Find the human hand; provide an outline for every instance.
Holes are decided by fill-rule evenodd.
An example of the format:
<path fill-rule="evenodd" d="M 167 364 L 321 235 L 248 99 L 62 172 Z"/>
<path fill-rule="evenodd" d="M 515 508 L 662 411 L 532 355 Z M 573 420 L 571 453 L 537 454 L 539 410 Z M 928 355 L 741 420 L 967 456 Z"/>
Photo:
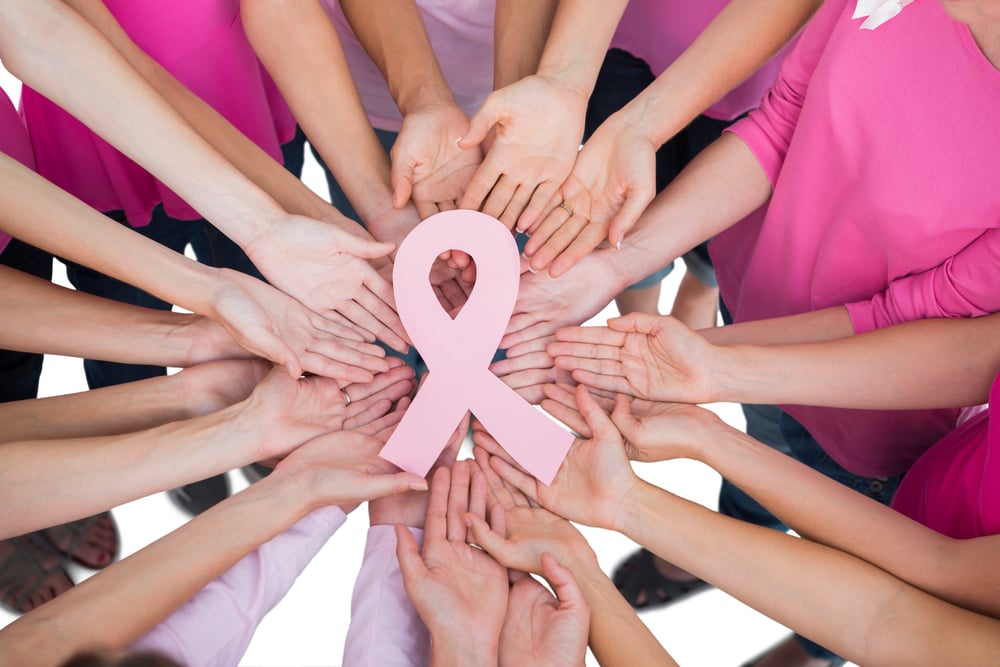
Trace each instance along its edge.
<path fill-rule="evenodd" d="M 186 404 L 189 418 L 194 418 L 221 410 L 246 399 L 263 378 L 274 368 L 270 362 L 258 360 L 235 360 L 211 361 L 193 366 L 180 371 L 177 376 L 183 383 L 183 393 L 187 397 Z"/>
<path fill-rule="evenodd" d="M 500 637 L 499 666 L 579 667 L 585 663 L 590 621 L 590 609 L 571 571 L 559 564 L 551 554 L 545 553 L 541 558 L 543 574 L 555 591 L 555 596 L 528 574 L 517 573 L 509 592 L 507 611 Z"/>
<path fill-rule="evenodd" d="M 625 234 L 635 223 L 656 194 L 656 147 L 642 131 L 633 124 L 623 122 L 612 116 L 596 130 L 583 146 L 568 177 L 560 187 L 559 194 L 564 206 L 552 206 L 545 217 L 528 230 L 531 237 L 525 247 L 524 255 L 530 259 L 532 271 L 544 271 L 547 267 L 553 279 L 560 276 L 607 239 L 610 247 L 619 248 Z"/>
<path fill-rule="evenodd" d="M 468 148 L 479 145 L 493 129 L 495 137 L 489 151 L 459 203 L 459 208 L 476 209 L 497 218 L 509 228 L 529 229 L 541 215 L 572 168 L 578 153 L 583 134 L 587 97 L 549 77 L 534 74 L 491 93 L 471 120 L 469 130 L 459 142 L 459 147 Z"/>
<path fill-rule="evenodd" d="M 383 348 L 363 342 L 363 337 L 353 328 L 319 316 L 290 296 L 259 280 L 236 271 L 225 269 L 213 269 L 219 273 L 214 282 L 215 290 L 211 297 L 211 312 L 207 314 L 224 327 L 244 349 L 286 368 L 290 376 L 297 378 L 305 371 L 339 380 L 342 384 L 371 381 L 375 372 L 384 372 L 388 367 Z"/>
<path fill-rule="evenodd" d="M 478 146 L 467 148 L 458 147 L 456 140 L 468 131 L 469 121 L 464 112 L 455 104 L 436 104 L 424 107 L 405 116 L 398 136 L 391 150 L 391 181 L 393 188 L 393 205 L 398 208 L 403 207 L 411 197 L 422 220 L 440 211 L 454 209 L 482 161 L 482 153 Z"/>
<path fill-rule="evenodd" d="M 500 346 L 508 350 L 524 342 L 551 336 L 558 328 L 578 325 L 600 312 L 608 303 L 628 285 L 628 280 L 615 264 L 611 253 L 615 251 L 599 250 L 585 257 L 559 279 L 553 279 L 546 273 L 523 272 L 514 311 Z"/>
<path fill-rule="evenodd" d="M 446 467 L 439 468 L 433 475 L 425 528 L 423 552 L 419 552 L 413 535 L 404 527 L 396 525 L 397 553 L 406 591 L 431 635 L 435 653 L 460 656 L 461 664 L 496 664 L 499 638 L 507 606 L 508 582 L 506 569 L 484 552 L 468 544 L 465 516 L 469 512 L 480 517 L 485 515 L 486 500 L 482 484 L 470 489 L 470 465 L 468 461 L 457 461 L 451 470 Z"/>
<path fill-rule="evenodd" d="M 179 333 L 189 341 L 189 346 L 184 363 L 184 368 L 219 360 L 251 359 L 255 356 L 239 344 L 222 325 L 206 316 L 191 313 L 191 314 L 177 314 L 186 320 Z"/>
<path fill-rule="evenodd" d="M 575 381 L 597 389 L 655 401 L 676 401 L 690 403 L 706 403 L 715 401 L 718 370 L 723 367 L 717 359 L 721 351 L 674 317 L 633 313 L 626 316 L 610 319 L 607 327 L 572 327 L 558 330 L 555 335 L 556 341 L 547 347 L 556 367 L 570 371 Z"/>
<path fill-rule="evenodd" d="M 545 385 L 559 382 L 573 383 L 571 372 L 554 367 L 554 360 L 546 351 L 547 344 L 555 340 L 554 335 L 525 342 L 506 350 L 506 358 L 490 364 L 490 370 L 526 400 L 530 403 L 537 405 L 545 398 L 541 388 Z"/>
<path fill-rule="evenodd" d="M 332 224 L 297 215 L 286 215 L 274 222 L 246 245 L 248 256 L 274 286 L 299 301 L 319 316 L 355 326 L 372 342 L 378 338 L 397 351 L 406 352 L 409 343 L 395 310 L 392 287 L 367 260 L 386 257 L 395 249 L 391 244 L 381 243 L 356 236 Z"/>
<path fill-rule="evenodd" d="M 310 510 L 329 505 L 339 505 L 345 513 L 350 513 L 360 502 L 412 490 L 427 490 L 426 480 L 415 474 L 403 472 L 377 455 L 383 444 L 377 439 L 356 431 L 342 431 L 321 436 L 297 448 L 277 464 L 273 473 L 265 479 L 289 483 L 303 497 L 305 504 Z"/>
<path fill-rule="evenodd" d="M 345 429 L 359 429 L 389 413 L 394 402 L 409 394 L 413 388 L 413 371 L 398 359 L 392 357 L 390 371 L 378 374 L 372 382 L 348 385 L 342 391 L 335 381 L 316 376 L 293 380 L 276 368 L 264 378 L 246 401 L 241 404 L 241 415 L 258 445 L 254 460 L 261 461 L 283 456 L 302 443 L 329 432 Z"/>
<path fill-rule="evenodd" d="M 609 418 L 582 384 L 576 390 L 576 402 L 593 435 L 591 439 L 576 438 L 551 484 L 547 486 L 515 466 L 509 456 L 489 433 L 480 430 L 474 432 L 474 442 L 491 454 L 490 464 L 500 476 L 543 507 L 570 520 L 589 525 L 610 528 L 617 526 L 623 516 L 629 497 L 639 485 L 639 481 L 631 468 L 621 436 Z"/>

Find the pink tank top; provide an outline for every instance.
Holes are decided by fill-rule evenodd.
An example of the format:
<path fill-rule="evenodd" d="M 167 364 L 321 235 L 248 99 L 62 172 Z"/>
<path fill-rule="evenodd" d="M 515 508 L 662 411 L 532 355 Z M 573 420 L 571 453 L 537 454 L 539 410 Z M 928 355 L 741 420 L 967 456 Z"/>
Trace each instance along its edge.
<path fill-rule="evenodd" d="M 729 0 L 630 0 L 612 41 L 611 47 L 624 50 L 648 63 L 654 75 L 658 76 L 680 56 L 727 4 Z M 788 47 L 786 47 L 740 85 L 704 112 L 707 116 L 720 120 L 732 120 L 758 105 L 763 95 L 775 80 L 781 62 Z"/>
<path fill-rule="evenodd" d="M 960 539 L 1000 534 L 1000 424 L 990 421 L 988 410 L 977 415 L 946 436 L 919 458 L 903 479 L 892 503 L 894 509 L 943 534 Z M 990 405 L 1000 405 L 1000 375 L 997 376 L 990 394 Z"/>
<path fill-rule="evenodd" d="M 0 91 L 0 151 L 17 160 L 30 169 L 35 170 L 35 161 L 28 135 L 20 118 L 10 99 L 4 91 Z M 8 244 L 11 237 L 0 231 L 0 253 Z"/>
<path fill-rule="evenodd" d="M 275 159 L 281 160 L 280 146 L 294 135 L 294 118 L 254 54 L 241 25 L 238 0 L 104 0 L 127 33 L 147 53 Z M 34 146 L 39 173 L 100 211 L 123 210 L 132 226 L 148 225 L 152 210 L 162 202 L 168 215 L 182 219 L 198 219 L 200 215 L 167 187 L 41 95 L 25 87 L 20 107 Z"/>

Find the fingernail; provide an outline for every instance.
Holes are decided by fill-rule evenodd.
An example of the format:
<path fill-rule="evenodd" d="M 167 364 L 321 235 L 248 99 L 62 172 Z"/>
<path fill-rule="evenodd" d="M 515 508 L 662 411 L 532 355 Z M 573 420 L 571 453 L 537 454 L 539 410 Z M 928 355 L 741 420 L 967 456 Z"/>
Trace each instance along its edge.
<path fill-rule="evenodd" d="M 621 235 L 620 235 L 617 240 L 616 247 L 619 252 L 621 249 L 622 244 L 623 240 L 623 236 Z"/>
<path fill-rule="evenodd" d="M 414 482 L 409 485 L 409 488 L 413 491 L 424 491 L 428 490 L 428 486 L 426 482 Z"/>
<path fill-rule="evenodd" d="M 464 137 L 464 135 L 459 137 L 458 137 L 455 142 L 456 147 L 459 147 L 460 142 L 461 142 Z"/>

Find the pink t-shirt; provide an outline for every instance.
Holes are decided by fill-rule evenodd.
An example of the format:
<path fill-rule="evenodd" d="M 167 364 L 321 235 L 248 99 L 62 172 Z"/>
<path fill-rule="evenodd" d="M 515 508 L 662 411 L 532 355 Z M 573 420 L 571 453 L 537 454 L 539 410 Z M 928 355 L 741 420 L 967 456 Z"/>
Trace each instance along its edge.
<path fill-rule="evenodd" d="M 611 43 L 611 47 L 624 50 L 648 62 L 654 75 L 658 76 L 674 62 L 694 41 L 730 0 L 630 0 Z M 763 95 L 774 81 L 781 63 L 787 51 L 787 46 L 740 85 L 704 112 L 707 116 L 720 120 L 733 120 L 759 104 Z"/>
<path fill-rule="evenodd" d="M 827 0 L 782 65 L 779 77 L 758 108 L 731 129 L 748 144 L 775 188 L 768 205 L 717 237 L 711 247 L 723 296 L 737 322 L 784 316 L 847 304 L 856 333 L 920 318 L 978 316 L 1000 310 L 1000 75 L 976 45 L 968 27 L 947 16 L 938 0 L 917 0 L 875 30 L 859 30 L 862 19 L 852 20 L 853 0 Z M 883 476 L 904 472 L 932 444 L 954 427 L 958 410 L 906 412 L 850 411 L 792 406 L 788 411 L 803 423 L 837 462 L 858 475 Z"/>
<path fill-rule="evenodd" d="M 459 106 L 470 118 L 479 108 L 492 89 L 493 71 L 493 36 L 495 12 L 495 0 L 417 0 L 417 4 L 438 62 Z M 322 0 L 341 39 L 346 58 L 366 112 L 374 128 L 396 132 L 400 129 L 402 118 L 380 71 L 370 58 L 351 28 L 337 0 Z"/>
<path fill-rule="evenodd" d="M 896 510 L 943 534 L 960 539 L 1000 534 L 1000 424 L 990 422 L 989 411 L 980 413 L 944 438 L 919 458 L 901 482 L 892 504 Z M 990 405 L 1000 405 L 1000 374 L 991 389 Z"/>
<path fill-rule="evenodd" d="M 35 170 L 35 161 L 28 135 L 22 122 L 10 99 L 4 91 L 0 90 L 0 151 L 17 160 L 30 169 Z M 9 243 L 11 237 L 0 231 L 0 254 Z"/>
<path fill-rule="evenodd" d="M 280 146 L 294 135 L 294 120 L 272 81 L 265 73 L 245 36 L 239 16 L 239 0 L 104 0 L 127 33 L 147 53 L 275 159 L 281 160 Z M 178 219 L 196 219 L 201 216 L 175 193 L 46 98 L 26 87 L 22 96 L 21 109 L 33 142 L 40 174 L 100 211 L 123 210 L 132 225 L 148 225 L 153 207 L 162 202 L 168 214 Z"/>

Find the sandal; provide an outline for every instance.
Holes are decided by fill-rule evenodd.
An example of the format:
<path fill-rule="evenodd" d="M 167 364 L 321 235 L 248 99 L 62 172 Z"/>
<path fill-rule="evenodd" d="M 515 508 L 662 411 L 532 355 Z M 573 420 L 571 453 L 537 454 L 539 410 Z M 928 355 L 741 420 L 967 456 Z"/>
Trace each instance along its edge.
<path fill-rule="evenodd" d="M 654 554 L 645 549 L 639 549 L 617 567 L 613 574 L 613 582 L 623 596 L 634 609 L 646 609 L 666 605 L 712 587 L 708 583 L 698 578 L 687 580 L 677 580 L 662 575 L 656 567 Z M 644 599 L 639 600 L 644 592 Z"/>
<path fill-rule="evenodd" d="M 70 589 L 75 585 L 63 567 L 63 557 L 35 534 L 0 541 L 0 607 L 17 614 L 26 613 Z"/>
<path fill-rule="evenodd" d="M 117 559 L 119 548 L 119 539 L 117 527 L 109 511 L 86 518 L 39 531 L 56 551 L 75 563 L 93 569 L 100 569 L 109 565 Z"/>

